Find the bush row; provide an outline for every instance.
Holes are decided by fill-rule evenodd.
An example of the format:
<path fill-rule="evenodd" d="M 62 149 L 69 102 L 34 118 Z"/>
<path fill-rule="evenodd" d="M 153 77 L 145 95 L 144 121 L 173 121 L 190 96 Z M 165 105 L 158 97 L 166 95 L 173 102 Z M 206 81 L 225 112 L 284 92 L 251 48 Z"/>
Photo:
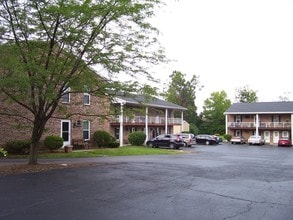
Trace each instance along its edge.
<path fill-rule="evenodd" d="M 117 143 L 116 139 L 109 133 L 105 131 L 101 130 L 95 132 L 93 136 L 93 140 L 96 146 L 100 148 L 102 147 L 117 148 L 119 147 L 119 143 Z M 3 149 L 4 150 L 8 153 L 11 154 L 16 154 L 21 155 L 28 154 L 30 149 L 31 141 L 29 140 L 14 140 L 16 141 L 11 141 L 6 143 Z M 44 140 L 44 147 L 49 150 L 52 151 L 57 150 L 61 148 L 63 144 L 63 138 L 58 136 L 50 135 L 52 136 L 47 136 Z M 145 133 L 140 131 L 137 131 L 130 134 L 129 133 L 128 139 L 129 143 L 134 146 L 142 146 L 144 143 L 146 138 L 146 134 Z"/>

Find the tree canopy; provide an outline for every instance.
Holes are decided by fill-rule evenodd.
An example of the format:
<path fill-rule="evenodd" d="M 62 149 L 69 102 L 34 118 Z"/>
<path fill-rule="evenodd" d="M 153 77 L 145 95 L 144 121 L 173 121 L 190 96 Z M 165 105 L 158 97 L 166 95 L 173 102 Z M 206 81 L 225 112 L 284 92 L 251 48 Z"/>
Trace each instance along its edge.
<path fill-rule="evenodd" d="M 256 102 L 258 99 L 257 95 L 257 91 L 251 89 L 247 86 L 243 86 L 245 87 L 240 87 L 236 89 L 236 93 L 235 98 L 237 102 L 245 103 L 249 103 Z"/>
<path fill-rule="evenodd" d="M 29 164 L 36 164 L 38 144 L 47 122 L 57 109 L 61 97 L 67 92 L 68 86 L 75 88 L 75 92 L 84 92 L 85 86 L 87 91 L 100 95 L 105 95 L 105 89 L 111 87 L 108 80 L 97 76 L 90 66 L 97 66 L 110 74 L 116 74 L 125 73 L 131 75 L 139 73 L 151 77 L 146 68 L 146 64 L 155 64 L 165 59 L 163 51 L 156 39 L 157 29 L 148 22 L 150 17 L 154 16 L 154 8 L 162 3 L 158 0 L 137 1 L 125 0 L 84 1 L 74 0 L 70 1 L 62 0 L 2 0 L 0 4 L 0 65 L 1 73 L 0 88 L 1 96 L 10 101 L 31 112 L 33 128 L 31 137 L 32 143 Z"/>
<path fill-rule="evenodd" d="M 227 95 L 225 91 L 222 91 L 218 92 L 213 92 L 210 97 L 204 101 L 203 111 L 201 117 L 202 122 L 201 127 L 201 133 L 218 134 L 224 134 L 225 132 L 225 117 L 224 112 L 230 107 L 231 103 L 231 102 L 227 97 Z"/>
<path fill-rule="evenodd" d="M 167 101 L 174 103 L 187 108 L 187 112 L 186 110 L 184 114 L 184 119 L 189 123 L 193 133 L 197 133 L 197 126 L 196 126 L 198 118 L 197 115 L 197 108 L 195 104 L 196 96 L 196 91 L 200 90 L 201 86 L 199 81 L 199 77 L 193 74 L 190 80 L 186 79 L 186 75 L 179 71 L 173 71 L 173 73 L 169 76 L 171 80 L 167 90 L 164 94 L 164 97 L 165 95 Z"/>

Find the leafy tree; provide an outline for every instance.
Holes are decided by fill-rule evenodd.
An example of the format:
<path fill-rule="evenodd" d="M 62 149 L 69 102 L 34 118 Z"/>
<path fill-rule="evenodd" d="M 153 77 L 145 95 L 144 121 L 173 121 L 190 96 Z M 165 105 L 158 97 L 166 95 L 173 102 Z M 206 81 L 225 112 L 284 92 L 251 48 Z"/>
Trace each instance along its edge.
<path fill-rule="evenodd" d="M 201 116 L 202 122 L 200 129 L 202 133 L 217 134 L 224 134 L 225 132 L 225 119 L 224 112 L 230 107 L 231 103 L 231 102 L 227 97 L 227 95 L 225 91 L 222 91 L 218 92 L 213 92 L 210 97 L 204 101 L 203 111 Z"/>
<path fill-rule="evenodd" d="M 73 87 L 75 92 L 84 92 L 84 85 L 87 85 L 86 91 L 98 95 L 105 95 L 105 90 L 112 86 L 107 80 L 97 76 L 87 67 L 94 66 L 113 76 L 123 72 L 132 76 L 138 73 L 151 78 L 144 64 L 155 64 L 165 59 L 163 52 L 155 37 L 158 31 L 148 21 L 154 14 L 154 7 L 161 5 L 160 0 L 134 1 L 128 0 L 84 1 L 74 0 L 70 1 L 62 0 L 2 0 L 0 4 L 0 65 L 1 69 L 0 92 L 4 99 L 30 112 L 31 117 L 19 116 L 31 121 L 32 128 L 29 164 L 37 164 L 38 145 L 46 124 L 58 107 L 60 98 L 68 92 L 68 86 Z M 3 110 L 0 114 L 11 114 Z"/>
<path fill-rule="evenodd" d="M 251 89 L 250 90 L 248 86 L 244 86 L 244 87 L 237 88 L 236 90 L 236 94 L 235 98 L 237 102 L 245 103 L 249 103 L 256 102 L 258 99 L 257 95 L 257 91 L 255 91 Z"/>
<path fill-rule="evenodd" d="M 190 123 L 191 132 L 196 133 L 197 133 L 197 129 L 196 125 L 198 120 L 197 113 L 197 108 L 195 104 L 196 95 L 196 91 L 201 89 L 202 87 L 200 85 L 199 78 L 195 75 L 194 74 L 190 80 L 186 80 L 186 75 L 182 73 L 179 71 L 172 71 L 174 72 L 170 75 L 171 81 L 167 90 L 164 94 L 164 97 L 165 95 L 167 101 L 174 103 L 187 108 L 187 112 L 186 110 L 184 114 L 184 119 L 188 122 Z"/>

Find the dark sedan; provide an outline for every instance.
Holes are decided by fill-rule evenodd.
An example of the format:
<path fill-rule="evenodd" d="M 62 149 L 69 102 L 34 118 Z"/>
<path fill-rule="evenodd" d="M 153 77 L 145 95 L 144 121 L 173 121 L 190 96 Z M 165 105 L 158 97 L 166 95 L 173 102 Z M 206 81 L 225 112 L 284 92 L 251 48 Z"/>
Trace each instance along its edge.
<path fill-rule="evenodd" d="M 167 134 L 163 134 L 156 137 L 151 140 L 149 140 L 146 142 L 147 146 L 152 147 L 168 147 L 172 149 L 179 149 L 179 148 L 184 146 L 185 144 L 183 138 L 179 135 Z"/>
<path fill-rule="evenodd" d="M 217 138 L 214 135 L 200 134 L 195 137 L 196 139 L 196 143 L 198 144 L 202 144 L 209 145 L 218 144 Z"/>

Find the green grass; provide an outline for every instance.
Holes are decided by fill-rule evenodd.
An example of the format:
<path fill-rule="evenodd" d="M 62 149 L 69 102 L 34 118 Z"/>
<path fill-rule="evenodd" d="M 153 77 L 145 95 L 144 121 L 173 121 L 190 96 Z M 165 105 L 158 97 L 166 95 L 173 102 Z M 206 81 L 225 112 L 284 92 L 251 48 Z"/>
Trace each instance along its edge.
<path fill-rule="evenodd" d="M 40 153 L 37 158 L 45 158 L 49 159 L 60 158 L 78 158 L 89 157 L 110 156 L 118 156 L 151 155 L 164 155 L 177 154 L 181 154 L 184 152 L 181 150 L 162 149 L 158 148 L 151 148 L 143 146 L 122 146 L 124 147 L 114 148 L 102 148 L 98 149 L 80 150 L 75 150 L 69 153 L 65 153 L 63 150 L 61 151 L 56 152 L 52 153 Z"/>

